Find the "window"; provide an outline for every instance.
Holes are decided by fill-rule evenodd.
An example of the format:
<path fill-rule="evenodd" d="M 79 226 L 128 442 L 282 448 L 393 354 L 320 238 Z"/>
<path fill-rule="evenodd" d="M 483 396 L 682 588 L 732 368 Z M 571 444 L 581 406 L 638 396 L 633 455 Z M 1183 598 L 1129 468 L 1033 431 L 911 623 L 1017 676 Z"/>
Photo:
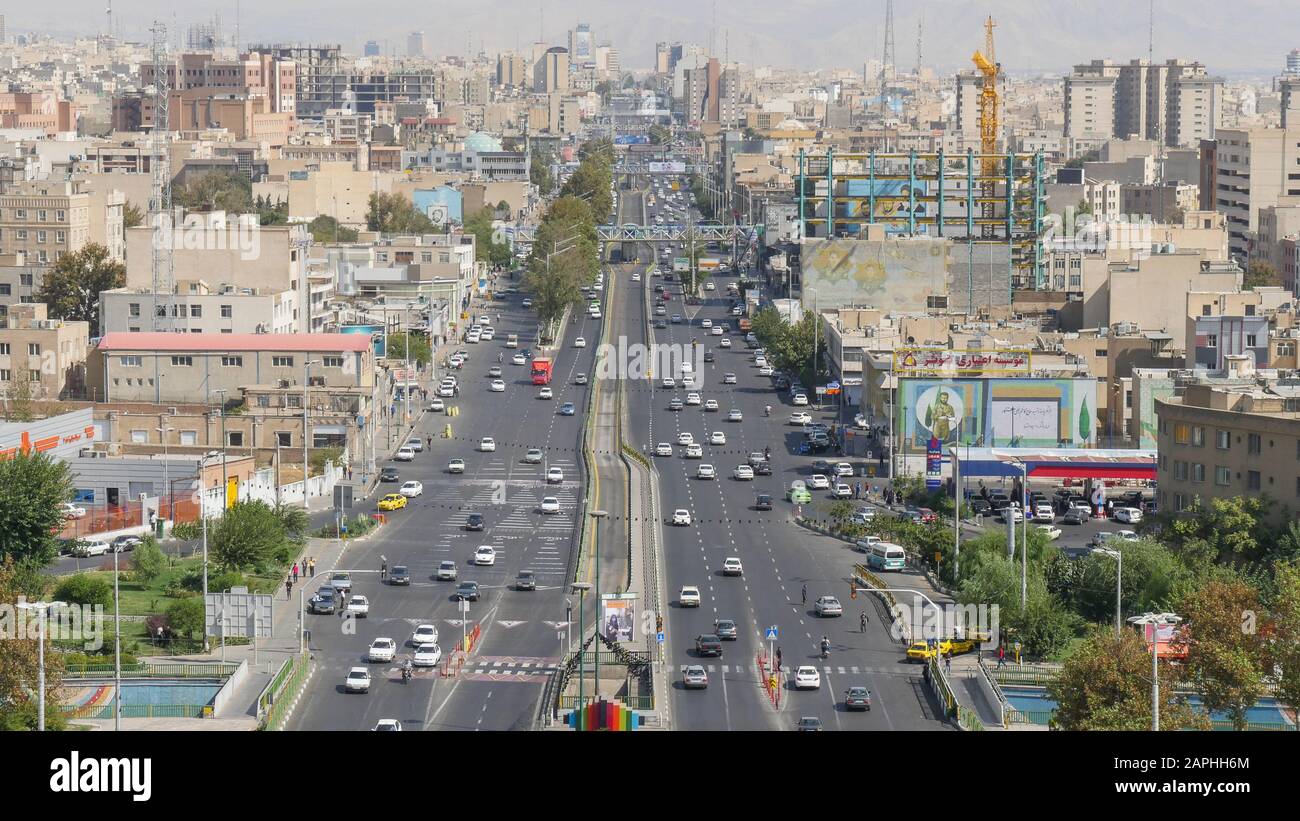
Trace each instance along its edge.
<path fill-rule="evenodd" d="M 235 356 L 227 355 L 222 357 L 222 367 L 243 367 L 243 361 L 242 356 Z"/>
<path fill-rule="evenodd" d="M 1192 444 L 1197 447 L 1203 447 L 1205 439 L 1204 435 L 1205 431 L 1204 426 L 1192 426 Z M 1300 443 L 1298 443 L 1298 452 L 1300 452 Z"/>
<path fill-rule="evenodd" d="M 142 366 L 142 356 L 136 355 L 120 356 L 120 365 L 127 367 L 138 367 Z"/>
<path fill-rule="evenodd" d="M 294 358 L 291 356 L 272 356 L 272 365 L 275 367 L 293 367 L 294 363 Z"/>
<path fill-rule="evenodd" d="M 927 308 L 932 309 L 938 309 L 940 310 L 948 308 L 948 298 L 945 294 L 944 296 L 927 296 Z"/>
<path fill-rule="evenodd" d="M 10 296 L 12 293 L 11 284 L 5 283 L 0 285 L 0 296 Z"/>
<path fill-rule="evenodd" d="M 1182 461 L 1174 460 L 1174 479 L 1181 481 L 1187 481 L 1188 473 L 1187 469 L 1188 463 Z"/>
<path fill-rule="evenodd" d="M 1191 479 L 1193 482 L 1202 483 L 1205 481 L 1205 468 L 1204 464 L 1198 463 L 1192 463 L 1191 468 Z"/>
<path fill-rule="evenodd" d="M 28 352 L 29 356 L 39 356 L 41 353 L 41 347 L 40 343 L 28 343 Z"/>
<path fill-rule="evenodd" d="M 1216 449 L 1226 450 L 1230 449 L 1230 435 L 1228 431 L 1222 430 L 1215 430 Z"/>
<path fill-rule="evenodd" d="M 232 305 L 226 304 L 220 305 L 220 316 L 223 318 L 231 318 L 233 314 L 232 311 Z"/>
<path fill-rule="evenodd" d="M 1230 485 L 1231 478 L 1229 468 L 1222 466 L 1216 466 L 1215 471 L 1215 483 L 1216 485 L 1225 487 Z"/>
<path fill-rule="evenodd" d="M 61 244 L 66 243 L 66 231 L 60 230 L 56 230 L 56 243 Z"/>
<path fill-rule="evenodd" d="M 134 444 L 144 444 L 148 443 L 148 432 L 145 430 L 131 430 L 131 442 Z"/>
<path fill-rule="evenodd" d="M 1245 316 L 1255 316 L 1255 305 L 1251 304 L 1245 305 Z"/>
<path fill-rule="evenodd" d="M 1247 471 L 1247 485 L 1248 489 L 1258 491 L 1261 487 L 1261 475 L 1259 471 L 1252 471 Z"/>
<path fill-rule="evenodd" d="M 129 306 L 129 315 L 132 317 L 139 317 L 141 314 L 141 308 L 140 303 L 131 303 Z"/>
<path fill-rule="evenodd" d="M 288 394 L 286 397 L 286 406 L 292 408 L 300 408 L 302 405 L 302 397 L 296 394 Z"/>
<path fill-rule="evenodd" d="M 1133 393 L 1132 389 L 1125 392 L 1125 408 L 1132 408 Z"/>
<path fill-rule="evenodd" d="M 171 363 L 173 367 L 189 367 L 193 365 L 193 356 L 171 356 Z"/>
<path fill-rule="evenodd" d="M 192 304 L 189 306 L 190 310 L 190 317 L 195 318 L 201 318 L 202 314 L 202 306 L 198 304 Z"/>
<path fill-rule="evenodd" d="M 1182 512 L 1187 509 L 1186 496 L 1177 492 L 1174 496 L 1174 512 Z"/>
<path fill-rule="evenodd" d="M 276 432 L 277 444 L 278 446 L 287 448 L 292 446 L 292 436 L 290 432 L 279 431 L 281 432 Z"/>
<path fill-rule="evenodd" d="M 1211 315 L 1212 305 L 1202 305 L 1202 310 L 1201 312 L 1202 316 L 1207 316 Z"/>
<path fill-rule="evenodd" d="M 11 352 L 10 343 L 0 343 L 0 355 L 8 356 Z"/>
<path fill-rule="evenodd" d="M 66 221 L 66 212 L 63 210 L 56 210 L 56 221 L 62 222 Z"/>
<path fill-rule="evenodd" d="M 1261 452 L 1261 437 L 1257 434 L 1252 433 L 1247 436 L 1248 454 L 1256 455 Z"/>
<path fill-rule="evenodd" d="M 1206 347 L 1211 348 L 1217 348 L 1217 334 L 1206 334 Z"/>
<path fill-rule="evenodd" d="M 0 369 L 0 381 L 7 382 L 12 381 L 12 375 L 11 370 L 7 369 Z"/>
<path fill-rule="evenodd" d="M 182 430 L 180 433 L 180 444 L 183 445 L 192 446 L 197 445 L 197 431 L 193 430 Z"/>
<path fill-rule="evenodd" d="M 269 407 L 270 405 L 269 396 L 265 394 L 257 395 L 257 406 L 263 408 Z"/>
<path fill-rule="evenodd" d="M 323 367 L 342 368 L 344 363 L 344 358 L 341 356 L 325 356 L 323 359 Z"/>
<path fill-rule="evenodd" d="M 48 235 L 46 230 L 37 230 L 37 242 L 42 244 L 47 242 Z"/>
<path fill-rule="evenodd" d="M 244 435 L 242 431 L 228 431 L 227 436 L 227 445 L 233 447 L 242 447 L 244 443 Z"/>
<path fill-rule="evenodd" d="M 1175 423 L 1174 428 L 1174 440 L 1175 444 L 1185 445 L 1190 442 L 1190 436 L 1191 426 L 1186 423 Z"/>

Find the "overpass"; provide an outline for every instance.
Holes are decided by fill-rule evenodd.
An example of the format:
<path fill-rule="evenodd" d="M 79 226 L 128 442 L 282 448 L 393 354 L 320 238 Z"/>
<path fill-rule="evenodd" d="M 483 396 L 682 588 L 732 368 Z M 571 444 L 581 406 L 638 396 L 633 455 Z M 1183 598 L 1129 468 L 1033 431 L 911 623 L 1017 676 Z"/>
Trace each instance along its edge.
<path fill-rule="evenodd" d="M 597 226 L 597 238 L 602 242 L 682 243 L 692 239 L 701 243 L 716 242 L 747 244 L 756 242 L 765 230 L 764 224 L 698 225 L 681 224 L 639 225 L 629 223 L 622 225 L 609 224 Z M 508 242 L 517 247 L 530 247 L 536 238 L 536 226 L 507 226 L 502 229 Z"/>

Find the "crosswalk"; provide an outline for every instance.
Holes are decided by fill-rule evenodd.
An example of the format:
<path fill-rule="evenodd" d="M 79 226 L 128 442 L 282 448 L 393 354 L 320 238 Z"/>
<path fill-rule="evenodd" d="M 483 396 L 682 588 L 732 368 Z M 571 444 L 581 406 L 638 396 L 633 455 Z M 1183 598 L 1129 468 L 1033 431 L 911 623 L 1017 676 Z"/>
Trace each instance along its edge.
<path fill-rule="evenodd" d="M 920 677 L 920 671 L 908 668 L 860 666 L 822 666 L 819 671 L 825 676 L 836 675 L 885 675 L 909 677 Z M 737 674 L 751 674 L 756 676 L 760 674 L 759 667 L 751 665 L 681 664 L 677 672 L 684 673 L 689 666 L 703 666 L 708 673 Z M 792 677 L 795 668 L 783 666 L 781 674 L 784 677 Z"/>
<path fill-rule="evenodd" d="M 528 683 L 540 683 L 559 669 L 559 659 L 550 657 L 488 656 L 468 659 L 458 678 L 469 681 Z"/>

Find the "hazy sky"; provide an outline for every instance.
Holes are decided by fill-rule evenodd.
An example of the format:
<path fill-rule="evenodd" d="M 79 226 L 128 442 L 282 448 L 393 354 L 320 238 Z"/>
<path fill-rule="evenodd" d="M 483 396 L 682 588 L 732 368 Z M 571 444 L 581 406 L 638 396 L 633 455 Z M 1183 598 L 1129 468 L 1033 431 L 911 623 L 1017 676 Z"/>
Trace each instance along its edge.
<path fill-rule="evenodd" d="M 366 40 L 378 40 L 399 55 L 405 54 L 407 32 L 420 28 L 434 53 L 465 53 L 468 42 L 492 52 L 534 42 L 542 31 L 549 42 L 563 44 L 566 30 L 581 21 L 590 23 L 599 44 L 608 41 L 620 50 L 626 69 L 649 68 L 656 40 L 695 42 L 707 46 L 714 31 L 714 53 L 735 60 L 797 67 L 860 67 L 864 60 L 880 57 L 883 45 L 885 0 L 655 0 L 631 2 L 608 0 L 445 0 L 441 2 L 406 0 L 241 0 L 241 41 L 337 42 L 357 53 Z M 1148 48 L 1148 3 L 1138 0 L 904 0 L 895 3 L 896 63 L 909 68 L 916 62 L 918 19 L 923 17 L 923 62 L 943 70 L 968 66 L 971 53 L 983 43 L 982 20 L 991 13 L 997 21 L 997 56 L 1011 72 L 1061 71 L 1094 57 L 1145 58 Z M 1288 50 L 1300 47 L 1297 5 L 1279 0 L 1156 0 L 1155 57 L 1196 57 L 1216 72 L 1279 72 Z M 37 30 L 62 36 L 104 32 L 106 0 L 57 0 L 43 5 L 11 6 L 5 12 L 9 33 Z M 233 9 L 233 4 L 178 3 L 161 0 L 115 0 L 115 29 L 120 36 L 144 41 L 150 21 L 156 17 L 184 31 L 189 24 L 210 19 L 218 8 Z M 228 32 L 234 31 L 234 14 L 228 11 L 221 22 Z"/>

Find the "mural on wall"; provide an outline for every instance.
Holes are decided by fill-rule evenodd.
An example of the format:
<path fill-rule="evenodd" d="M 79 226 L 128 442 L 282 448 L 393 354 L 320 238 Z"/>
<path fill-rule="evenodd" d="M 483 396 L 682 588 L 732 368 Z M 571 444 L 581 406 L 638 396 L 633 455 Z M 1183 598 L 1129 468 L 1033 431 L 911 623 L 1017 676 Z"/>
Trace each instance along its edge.
<path fill-rule="evenodd" d="M 948 259 L 950 244 L 947 240 L 919 238 L 905 242 L 896 241 L 807 239 L 802 247 L 800 259 L 804 292 L 814 292 L 822 304 L 862 305 L 869 304 L 884 310 L 927 310 L 929 297 L 946 296 L 948 292 Z"/>
<path fill-rule="evenodd" d="M 924 454 L 932 436 L 943 445 L 964 444 L 977 447 L 1087 447 L 1096 444 L 1096 383 L 1087 379 L 1014 378 L 992 379 L 923 379 L 901 378 L 899 382 L 899 411 L 902 415 L 903 451 L 910 454 Z"/>

